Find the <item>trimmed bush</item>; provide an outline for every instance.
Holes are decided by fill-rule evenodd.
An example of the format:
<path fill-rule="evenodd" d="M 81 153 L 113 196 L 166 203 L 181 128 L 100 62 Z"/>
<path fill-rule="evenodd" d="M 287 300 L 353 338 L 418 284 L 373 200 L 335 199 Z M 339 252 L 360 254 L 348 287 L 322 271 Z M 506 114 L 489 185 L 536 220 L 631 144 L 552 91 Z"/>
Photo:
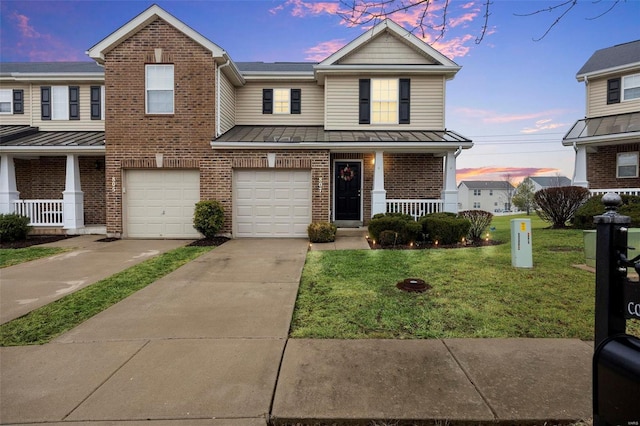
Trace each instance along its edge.
<path fill-rule="evenodd" d="M 309 225 L 307 229 L 308 235 L 310 242 L 315 243 L 319 243 L 334 242 L 337 230 L 337 228 L 334 224 L 327 222 L 314 222 Z"/>
<path fill-rule="evenodd" d="M 196 202 L 194 214 L 194 228 L 204 235 L 205 237 L 210 239 L 215 237 L 222 227 L 224 223 L 224 210 L 222 205 L 216 200 L 205 200 L 197 203 Z"/>
<path fill-rule="evenodd" d="M 597 215 L 601 215 L 605 213 L 605 208 L 602 202 L 602 195 L 595 195 L 585 202 L 576 212 L 572 221 L 573 227 L 580 229 L 595 229 L 595 225 L 592 218 Z M 640 227 L 640 196 L 621 195 L 623 204 L 619 207 L 618 212 L 623 215 L 631 217 L 631 227 Z"/>
<path fill-rule="evenodd" d="M 461 241 L 463 237 L 466 237 L 471 226 L 471 222 L 467 219 L 455 215 L 451 213 L 434 213 L 421 218 L 419 222 L 422 228 L 422 232 L 427 236 L 428 240 L 446 245 L 455 244 Z"/>
<path fill-rule="evenodd" d="M 31 229 L 29 225 L 30 221 L 28 217 L 16 214 L 0 214 L 0 242 L 10 242 L 22 240 L 26 240 L 28 234 Z"/>
<path fill-rule="evenodd" d="M 584 204 L 590 198 L 590 193 L 587 188 L 575 186 L 568 186 L 564 187 L 555 187 L 543 189 L 535 193 L 534 200 L 539 209 L 536 211 L 539 217 L 543 220 L 551 223 L 553 229 L 566 228 L 568 222 L 572 220 L 578 208 Z"/>
<path fill-rule="evenodd" d="M 414 241 L 421 239 L 422 228 L 420 224 L 415 221 L 412 216 L 396 213 L 389 213 L 387 214 L 376 214 L 371 220 L 368 226 L 368 231 L 371 238 L 376 241 L 380 241 L 380 236 L 383 231 L 392 231 L 397 234 L 396 244 L 402 245 Z"/>
<path fill-rule="evenodd" d="M 490 224 L 493 218 L 493 214 L 489 212 L 481 210 L 469 210 L 465 211 L 459 212 L 459 216 L 466 219 L 470 221 L 470 226 L 469 231 L 467 236 L 468 240 L 472 241 L 476 241 L 481 240 L 485 230 Z"/>
<path fill-rule="evenodd" d="M 381 247 L 394 247 L 398 242 L 398 233 L 394 231 L 389 230 L 381 231 L 378 241 Z"/>

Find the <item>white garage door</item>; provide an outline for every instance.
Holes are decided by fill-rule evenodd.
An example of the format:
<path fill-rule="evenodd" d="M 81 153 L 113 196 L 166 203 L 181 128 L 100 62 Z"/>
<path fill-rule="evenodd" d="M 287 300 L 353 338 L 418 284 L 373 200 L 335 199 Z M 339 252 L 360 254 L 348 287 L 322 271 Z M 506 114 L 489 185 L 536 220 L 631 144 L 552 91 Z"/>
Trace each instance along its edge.
<path fill-rule="evenodd" d="M 195 205 L 199 200 L 199 170 L 129 170 L 125 172 L 124 201 L 125 236 L 132 238 L 200 238 L 200 234 L 193 227 L 193 216 Z"/>
<path fill-rule="evenodd" d="M 234 174 L 234 213 L 233 220 L 235 237 L 307 237 L 307 228 L 311 221 L 311 175 L 309 170 L 236 170 Z"/>

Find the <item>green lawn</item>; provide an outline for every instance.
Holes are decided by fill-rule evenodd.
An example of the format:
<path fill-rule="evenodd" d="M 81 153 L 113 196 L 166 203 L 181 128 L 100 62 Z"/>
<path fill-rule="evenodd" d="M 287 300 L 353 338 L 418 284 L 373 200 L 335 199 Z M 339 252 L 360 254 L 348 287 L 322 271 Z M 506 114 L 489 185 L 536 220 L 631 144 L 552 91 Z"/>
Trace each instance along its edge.
<path fill-rule="evenodd" d="M 502 337 L 547 337 L 593 339 L 595 274 L 571 266 L 584 263 L 581 230 L 546 230 L 548 225 L 532 215 L 533 269 L 511 267 L 510 222 L 513 216 L 495 217 L 490 237 L 506 242 L 501 245 L 473 248 L 401 251 L 397 250 L 352 251 L 314 251 L 308 252 L 291 329 L 291 336 L 298 338 L 401 338 Z M 408 293 L 398 290 L 394 284 L 408 277 L 423 279 L 434 288 L 425 293 Z"/>
<path fill-rule="evenodd" d="M 210 251 L 213 247 L 181 247 L 155 257 L 66 296 L 59 300 L 35 310 L 24 316 L 4 324 L 0 325 L 0 346 L 10 346 L 46 343 L 57 336 L 71 329 L 100 312 L 206 252 Z"/>
<path fill-rule="evenodd" d="M 27 247 L 29 248 L 11 249 L 0 249 L 0 268 L 3 268 L 25 262 L 51 256 L 68 250 L 67 249 L 56 247 Z"/>

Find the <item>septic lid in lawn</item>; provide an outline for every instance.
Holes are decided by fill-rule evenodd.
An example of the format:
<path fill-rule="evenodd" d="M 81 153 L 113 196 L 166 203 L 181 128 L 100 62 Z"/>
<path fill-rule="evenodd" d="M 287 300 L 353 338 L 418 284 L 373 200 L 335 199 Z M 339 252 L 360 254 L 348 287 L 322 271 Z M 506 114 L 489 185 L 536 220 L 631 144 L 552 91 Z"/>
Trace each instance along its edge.
<path fill-rule="evenodd" d="M 411 292 L 423 292 L 431 288 L 431 286 L 421 279 L 415 278 L 407 278 L 407 279 L 400 281 L 396 285 L 396 287 L 404 291 Z"/>

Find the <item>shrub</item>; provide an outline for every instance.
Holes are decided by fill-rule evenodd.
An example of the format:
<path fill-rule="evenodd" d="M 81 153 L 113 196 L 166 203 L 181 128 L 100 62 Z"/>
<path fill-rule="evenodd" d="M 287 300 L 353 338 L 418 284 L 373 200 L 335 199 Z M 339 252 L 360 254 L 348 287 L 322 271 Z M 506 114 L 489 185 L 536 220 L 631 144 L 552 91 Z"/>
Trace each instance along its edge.
<path fill-rule="evenodd" d="M 605 208 L 602 202 L 602 195 L 595 195 L 585 202 L 576 212 L 572 221 L 573 227 L 580 229 L 594 229 L 593 217 L 597 215 L 601 215 L 605 213 Z M 618 211 L 621 215 L 625 215 L 631 217 L 631 227 L 640 227 L 640 196 L 621 195 L 623 204 L 619 207 Z"/>
<path fill-rule="evenodd" d="M 535 193 L 534 198 L 536 204 L 539 208 L 537 213 L 541 219 L 551 223 L 553 228 L 565 228 L 570 220 L 572 220 L 577 209 L 589 199 L 590 193 L 588 189 L 576 186 L 568 186 L 566 187 L 555 187 L 543 189 Z"/>
<path fill-rule="evenodd" d="M 196 203 L 194 214 L 194 228 L 204 235 L 207 238 L 211 238 L 215 237 L 222 227 L 224 223 L 224 210 L 222 205 L 216 200 L 205 200 Z"/>
<path fill-rule="evenodd" d="M 469 210 L 465 211 L 459 212 L 459 216 L 466 219 L 470 221 L 470 226 L 469 231 L 467 236 L 469 241 L 477 241 L 482 239 L 482 236 L 485 230 L 490 224 L 493 218 L 493 214 L 489 212 L 481 210 Z"/>
<path fill-rule="evenodd" d="M 28 217 L 16 214 L 0 214 L 0 242 L 11 242 L 21 240 L 25 240 L 31 228 L 29 225 L 30 221 Z"/>
<path fill-rule="evenodd" d="M 386 214 L 376 214 L 371 220 L 368 226 L 368 230 L 370 237 L 374 240 L 379 241 L 382 231 L 392 231 L 397 234 L 396 244 L 405 244 L 420 239 L 422 231 L 421 225 L 414 220 L 412 216 L 396 213 L 390 213 Z"/>
<path fill-rule="evenodd" d="M 378 242 L 382 247 L 392 247 L 398 244 L 398 233 L 394 231 L 388 230 L 386 230 L 381 232 L 379 237 Z"/>
<path fill-rule="evenodd" d="M 441 244 L 454 244 L 461 241 L 463 237 L 467 236 L 471 225 L 470 221 L 464 218 L 458 217 L 454 214 L 450 213 L 445 214 L 441 213 L 435 213 L 421 217 L 420 222 L 423 233 L 428 236 L 428 239 L 434 242 L 437 241 Z"/>
<path fill-rule="evenodd" d="M 314 222 L 309 225 L 307 229 L 309 240 L 313 243 L 317 243 L 334 242 L 337 230 L 337 228 L 334 224 L 327 222 Z"/>

